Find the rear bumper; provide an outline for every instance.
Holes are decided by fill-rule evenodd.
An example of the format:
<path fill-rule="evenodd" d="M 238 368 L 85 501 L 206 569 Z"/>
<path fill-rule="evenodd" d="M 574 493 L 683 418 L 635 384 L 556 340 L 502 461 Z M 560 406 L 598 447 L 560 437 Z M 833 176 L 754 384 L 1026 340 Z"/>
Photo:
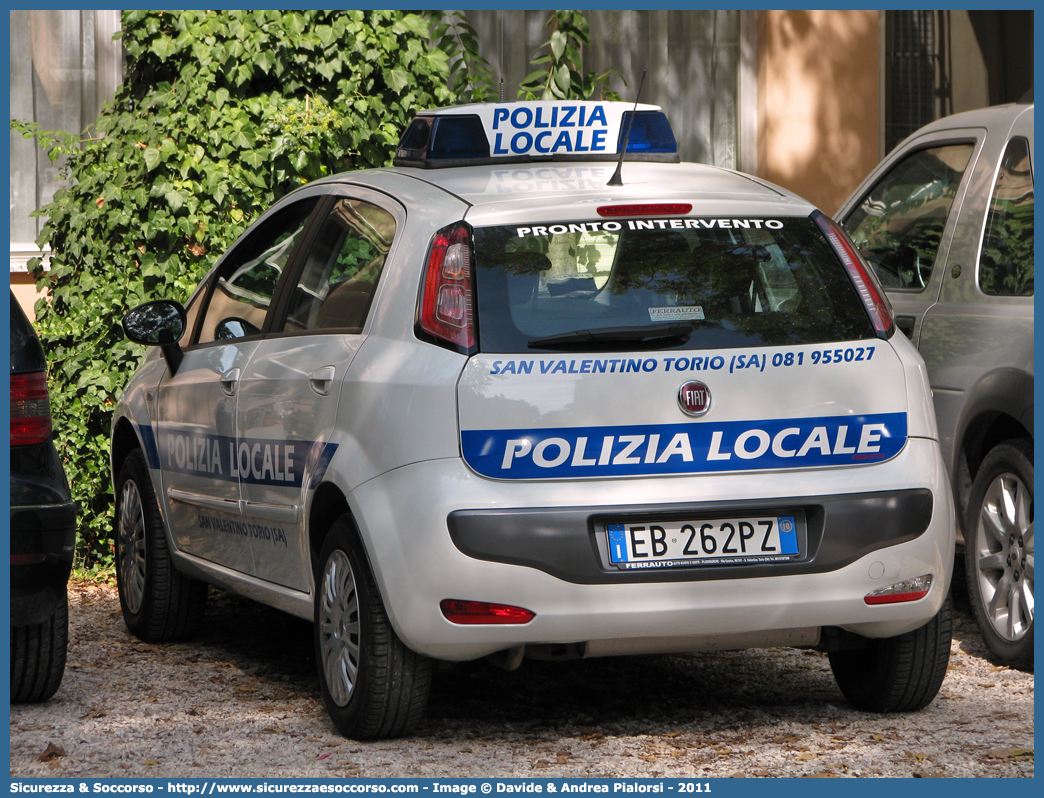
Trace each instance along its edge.
<path fill-rule="evenodd" d="M 66 599 L 66 586 L 72 566 L 75 545 L 77 508 L 73 501 L 54 504 L 12 506 L 10 510 L 11 530 L 11 626 L 26 626 L 44 622 Z"/>
<path fill-rule="evenodd" d="M 917 628 L 937 613 L 948 589 L 953 561 L 954 519 L 950 492 L 937 442 L 913 438 L 893 461 L 872 466 L 771 475 L 755 474 L 576 482 L 507 483 L 478 478 L 458 460 L 429 461 L 398 469 L 359 487 L 349 498 L 394 627 L 408 647 L 438 659 L 465 660 L 520 646 L 580 643 L 583 650 L 618 654 L 737 646 L 737 640 L 814 644 L 821 627 L 839 627 L 871 637 L 893 636 Z M 622 573 L 608 567 L 598 548 L 599 519 L 639 512 L 655 515 L 723 508 L 798 505 L 808 509 L 808 546 L 801 562 Z M 537 614 L 529 624 L 504 626 L 453 625 L 441 613 L 438 602 L 448 598 L 499 603 L 523 607 Z M 927 573 L 935 577 L 931 592 L 920 601 L 870 606 L 863 599 L 868 592 Z M 778 498 L 763 499 L 768 484 Z"/>
<path fill-rule="evenodd" d="M 476 559 L 535 568 L 563 580 L 580 584 L 605 584 L 700 581 L 821 573 L 838 569 L 871 552 L 912 540 L 926 533 L 932 518 L 933 494 L 924 488 L 871 493 L 755 500 L 740 502 L 708 502 L 614 507 L 609 514 L 604 507 L 486 510 L 462 510 L 449 513 L 448 524 L 451 539 L 460 551 Z M 804 520 L 806 540 L 805 555 L 797 562 L 619 571 L 609 563 L 604 544 L 605 525 L 621 518 L 635 522 L 731 516 L 737 513 L 797 515 Z"/>

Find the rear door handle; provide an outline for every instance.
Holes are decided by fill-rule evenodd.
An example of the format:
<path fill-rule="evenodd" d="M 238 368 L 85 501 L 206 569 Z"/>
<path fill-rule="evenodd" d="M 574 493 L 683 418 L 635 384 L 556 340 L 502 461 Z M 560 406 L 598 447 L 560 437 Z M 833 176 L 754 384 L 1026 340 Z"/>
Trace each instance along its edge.
<path fill-rule="evenodd" d="M 241 373 L 240 368 L 234 368 L 224 374 L 219 380 L 222 391 L 229 396 L 234 396 Z"/>
<path fill-rule="evenodd" d="M 311 374 L 309 380 L 310 386 L 314 392 L 321 396 L 325 396 L 329 395 L 335 375 L 335 367 L 331 366 L 327 366 L 319 369 Z"/>

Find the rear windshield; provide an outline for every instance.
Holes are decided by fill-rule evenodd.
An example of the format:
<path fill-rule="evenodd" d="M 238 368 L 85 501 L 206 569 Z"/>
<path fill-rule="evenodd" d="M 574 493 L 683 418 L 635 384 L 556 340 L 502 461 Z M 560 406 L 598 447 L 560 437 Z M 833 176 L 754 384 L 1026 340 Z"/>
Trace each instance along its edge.
<path fill-rule="evenodd" d="M 757 345 L 815 344 L 875 337 L 868 314 L 844 268 L 811 218 L 759 219 L 688 219 L 645 219 L 476 228 L 474 232 L 478 321 L 481 351 L 497 353 L 571 349 L 621 350 L 730 348 Z"/>

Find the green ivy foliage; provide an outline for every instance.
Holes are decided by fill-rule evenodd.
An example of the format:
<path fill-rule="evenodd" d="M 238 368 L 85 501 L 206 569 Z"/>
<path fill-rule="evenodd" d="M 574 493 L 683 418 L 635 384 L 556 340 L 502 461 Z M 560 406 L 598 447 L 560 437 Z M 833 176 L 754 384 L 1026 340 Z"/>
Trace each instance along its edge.
<path fill-rule="evenodd" d="M 37 244 L 51 246 L 51 269 L 45 273 L 38 261 L 29 263 L 39 287 L 49 289 L 48 298 L 37 303 L 37 328 L 48 352 L 55 435 L 81 515 L 79 565 L 94 568 L 110 565 L 112 501 L 108 438 L 114 404 L 144 352 L 124 338 L 120 322 L 128 308 L 161 296 L 184 301 L 203 274 L 256 216 L 290 189 L 333 172 L 389 164 L 397 139 L 415 110 L 450 103 L 447 53 L 429 45 L 429 21 L 421 15 L 396 11 L 266 11 L 124 11 L 122 39 L 128 58 L 126 81 L 79 146 L 69 146 L 69 137 L 11 123 L 25 135 L 34 135 L 65 158 L 69 182 L 40 213 L 46 220 Z"/>
<path fill-rule="evenodd" d="M 592 72 L 583 73 L 582 48 L 589 44 L 589 25 L 582 11 L 551 11 L 545 24 L 551 36 L 531 57 L 531 65 L 544 64 L 524 78 L 518 91 L 518 98 L 526 100 L 590 100 L 599 95 L 604 99 L 614 101 L 619 99 L 617 94 L 608 89 L 612 69 L 599 74 Z M 541 55 L 540 51 L 547 47 L 547 52 Z"/>
<path fill-rule="evenodd" d="M 449 64 L 449 86 L 459 103 L 483 102 L 495 102 L 498 96 L 491 65 L 479 52 L 478 35 L 463 11 L 429 11 L 425 12 L 432 24 L 431 35 L 435 46 L 446 54 Z"/>

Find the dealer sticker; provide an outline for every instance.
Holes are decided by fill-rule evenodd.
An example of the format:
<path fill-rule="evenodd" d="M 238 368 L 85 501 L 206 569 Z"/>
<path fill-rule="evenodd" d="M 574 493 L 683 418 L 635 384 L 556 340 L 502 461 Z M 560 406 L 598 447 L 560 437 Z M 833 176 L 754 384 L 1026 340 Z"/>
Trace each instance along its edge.
<path fill-rule="evenodd" d="M 655 322 L 686 321 L 687 320 L 704 320 L 705 316 L 702 306 L 687 306 L 683 307 L 652 307 L 648 309 L 651 320 Z"/>

